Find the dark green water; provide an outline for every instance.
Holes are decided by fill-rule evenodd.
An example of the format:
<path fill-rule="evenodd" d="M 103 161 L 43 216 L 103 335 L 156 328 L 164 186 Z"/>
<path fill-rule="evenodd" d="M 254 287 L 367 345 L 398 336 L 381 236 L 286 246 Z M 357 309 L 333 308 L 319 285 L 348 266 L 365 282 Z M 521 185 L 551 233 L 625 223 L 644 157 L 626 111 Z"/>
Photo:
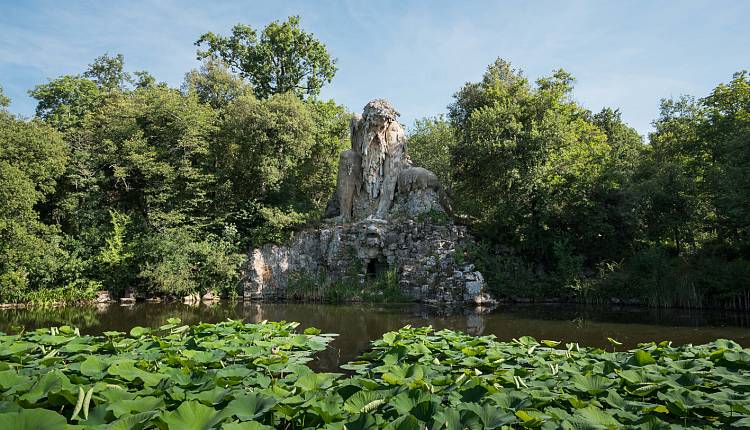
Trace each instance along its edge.
<path fill-rule="evenodd" d="M 184 323 L 215 322 L 229 318 L 249 321 L 274 320 L 299 321 L 303 327 L 314 326 L 328 332 L 340 334 L 328 350 L 318 356 L 313 366 L 320 370 L 336 371 L 339 365 L 351 360 L 367 349 L 370 341 L 379 337 L 385 332 L 407 325 L 455 329 L 478 335 L 493 334 L 503 341 L 526 334 L 536 338 L 576 342 L 582 345 L 608 347 L 607 337 L 612 337 L 624 343 L 623 348 L 634 347 L 638 342 L 670 340 L 675 344 L 702 343 L 719 338 L 731 338 L 746 347 L 750 345 L 750 315 L 720 311 L 664 310 L 637 308 L 586 308 L 564 305 L 540 305 L 502 306 L 487 314 L 478 314 L 471 308 L 448 310 L 416 305 L 343 305 L 264 303 L 235 303 L 222 302 L 211 306 L 203 305 L 193 306 L 177 303 L 159 304 L 113 305 L 40 309 L 0 310 L 0 331 L 13 332 L 19 325 L 29 329 L 67 324 L 79 327 L 83 333 L 96 334 L 108 330 L 129 331 L 134 325 L 159 326 L 171 317 L 180 317 Z"/>

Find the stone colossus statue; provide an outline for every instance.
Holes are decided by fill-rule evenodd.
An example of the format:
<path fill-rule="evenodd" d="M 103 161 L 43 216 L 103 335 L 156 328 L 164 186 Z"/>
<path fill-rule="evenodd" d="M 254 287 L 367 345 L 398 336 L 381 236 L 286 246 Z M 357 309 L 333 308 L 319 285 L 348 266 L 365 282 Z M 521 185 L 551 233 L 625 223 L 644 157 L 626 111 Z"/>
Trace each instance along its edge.
<path fill-rule="evenodd" d="M 362 115 L 353 117 L 351 125 L 351 137 L 352 149 L 341 154 L 337 189 L 340 215 L 342 220 L 349 221 L 353 216 L 359 218 L 365 215 L 383 219 L 390 208 L 394 197 L 399 172 L 408 162 L 406 158 L 406 142 L 404 130 L 398 120 L 399 114 L 387 100 L 377 99 L 366 104 Z"/>

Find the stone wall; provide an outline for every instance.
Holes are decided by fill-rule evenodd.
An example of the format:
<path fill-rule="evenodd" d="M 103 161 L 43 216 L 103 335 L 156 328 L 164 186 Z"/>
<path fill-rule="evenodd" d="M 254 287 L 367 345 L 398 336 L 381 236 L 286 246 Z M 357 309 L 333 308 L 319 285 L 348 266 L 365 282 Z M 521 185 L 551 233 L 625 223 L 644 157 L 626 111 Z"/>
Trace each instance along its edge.
<path fill-rule="evenodd" d="M 399 194 L 388 220 L 368 219 L 347 223 L 340 223 L 330 220 L 321 227 L 300 232 L 285 245 L 269 244 L 252 251 L 243 270 L 245 300 L 276 300 L 285 299 L 292 276 L 326 277 L 341 280 L 355 276 L 360 283 L 385 270 L 395 270 L 402 295 L 416 301 L 445 304 L 468 302 L 480 302 L 487 299 L 483 292 L 485 285 L 482 275 L 469 261 L 465 252 L 473 240 L 464 226 L 456 225 L 442 209 L 436 193 L 416 190 L 405 196 Z"/>
<path fill-rule="evenodd" d="M 276 300 L 285 298 L 291 275 L 328 276 L 334 279 L 356 276 L 361 281 L 384 270 L 395 270 L 402 293 L 413 300 L 430 303 L 452 303 L 472 301 L 482 292 L 484 281 L 481 273 L 475 270 L 474 265 L 466 262 L 464 250 L 470 239 L 465 228 L 451 223 L 440 224 L 427 219 L 389 223 L 362 221 L 301 232 L 286 246 L 268 245 L 253 251 L 245 267 L 245 300 Z M 377 251 L 362 244 L 379 242 Z M 356 273 L 352 273 L 351 267 L 359 268 Z"/>

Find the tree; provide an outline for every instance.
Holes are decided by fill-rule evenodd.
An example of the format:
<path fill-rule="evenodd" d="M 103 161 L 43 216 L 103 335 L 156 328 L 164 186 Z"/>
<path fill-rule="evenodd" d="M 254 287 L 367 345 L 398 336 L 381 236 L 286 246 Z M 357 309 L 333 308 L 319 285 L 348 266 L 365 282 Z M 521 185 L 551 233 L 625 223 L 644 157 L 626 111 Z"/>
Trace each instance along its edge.
<path fill-rule="evenodd" d="M 196 46 L 208 45 L 206 50 L 198 50 L 197 56 L 199 60 L 210 58 L 222 60 L 235 72 L 250 82 L 257 97 L 264 99 L 276 94 L 292 92 L 301 97 L 305 95 L 316 96 L 324 84 L 332 80 L 336 71 L 335 60 L 330 57 L 325 45 L 312 34 L 300 29 L 300 17 L 292 16 L 282 23 L 275 21 L 266 26 L 259 37 L 256 31 L 248 25 L 238 24 L 232 28 L 232 35 L 227 37 L 209 32 L 201 36 L 196 42 Z"/>
<path fill-rule="evenodd" d="M 699 132 L 703 150 L 698 153 L 703 160 L 712 161 L 706 173 L 706 187 L 715 211 L 716 218 L 713 223 L 720 238 L 740 250 L 746 258 L 750 258 L 750 180 L 750 104 L 750 76 L 744 71 L 735 74 L 729 84 L 721 84 L 714 89 L 709 96 L 701 100 L 704 115 Z"/>
<path fill-rule="evenodd" d="M 210 291 L 214 293 L 225 292 L 230 296 L 235 297 L 240 274 L 239 267 L 246 255 L 236 253 L 237 245 L 236 230 L 230 225 L 221 236 L 208 234 L 196 237 L 195 232 L 185 228 L 171 228 L 144 239 L 142 252 L 144 259 L 137 276 L 143 284 L 142 291 L 148 294 L 182 296 L 193 293 L 203 294 Z"/>
<path fill-rule="evenodd" d="M 310 154 L 314 141 L 311 131 L 314 126 L 313 118 L 304 103 L 290 94 L 280 94 L 265 100 L 258 99 L 251 95 L 240 97 L 229 106 L 220 131 L 218 161 L 223 164 L 232 180 L 236 193 L 250 199 L 263 199 L 270 194 L 278 192 L 283 182 L 299 163 Z"/>
<path fill-rule="evenodd" d="M 444 187 L 449 190 L 452 188 L 452 177 L 451 154 L 456 144 L 455 131 L 449 122 L 442 115 L 434 118 L 417 119 L 409 133 L 408 140 L 409 145 L 408 152 L 413 162 L 417 166 L 427 168 L 437 175 Z"/>
<path fill-rule="evenodd" d="M 252 88 L 247 85 L 243 79 L 233 74 L 221 61 L 213 59 L 207 59 L 198 70 L 193 70 L 185 76 L 185 81 L 183 85 L 183 91 L 188 92 L 192 91 L 196 93 L 201 102 L 209 104 L 215 109 L 220 109 L 225 107 L 234 100 L 243 95 L 252 94 Z"/>
<path fill-rule="evenodd" d="M 101 101 L 102 91 L 92 80 L 78 76 L 67 75 L 55 79 L 45 84 L 37 85 L 33 90 L 29 91 L 29 95 L 37 100 L 36 115 L 60 131 L 65 131 L 80 126 L 84 116 L 95 109 Z"/>
<path fill-rule="evenodd" d="M 587 222 L 598 227 L 594 229 L 583 229 L 585 243 L 580 244 L 588 249 L 586 254 L 590 263 L 619 261 L 633 251 L 639 241 L 643 240 L 641 216 L 641 198 L 634 184 L 634 176 L 646 152 L 647 148 L 638 132 L 623 122 L 619 110 L 604 108 L 590 119 L 605 135 L 610 150 L 603 160 L 604 164 L 601 175 L 592 188 L 591 195 L 592 207 L 596 209 L 590 212 Z"/>
<path fill-rule="evenodd" d="M 2 109 L 7 108 L 10 104 L 10 99 L 6 96 L 5 95 L 2 87 L 0 85 L 0 109 Z"/>
<path fill-rule="evenodd" d="M 35 208 L 55 187 L 55 183 L 64 170 L 67 157 L 67 152 L 60 134 L 47 125 L 37 121 L 22 121 L 5 112 L 0 111 L 0 301 L 23 301 L 29 291 L 44 288 L 52 288 L 71 280 L 69 267 L 75 264 L 75 258 L 67 253 L 60 244 L 60 239 L 54 226 L 46 226 L 40 220 Z"/>
<path fill-rule="evenodd" d="M 626 175 L 634 170 L 641 158 L 641 154 L 644 149 L 643 137 L 634 129 L 623 122 L 619 109 L 612 109 L 606 107 L 592 117 L 592 122 L 603 131 L 612 150 L 608 157 L 617 167 L 621 173 Z"/>
<path fill-rule="evenodd" d="M 289 92 L 261 100 L 250 94 L 238 97 L 226 107 L 213 153 L 219 181 L 226 193 L 223 198 L 229 218 L 238 228 L 244 240 L 253 238 L 256 244 L 271 240 L 278 241 L 294 227 L 320 214 L 335 185 L 335 166 L 344 144 L 348 120 L 344 110 L 332 102 L 302 101 Z"/>
<path fill-rule="evenodd" d="M 102 90 L 111 92 L 112 91 L 122 90 L 132 79 L 130 75 L 124 71 L 124 57 L 121 53 L 113 57 L 109 57 L 106 53 L 95 59 L 83 76 L 92 80 Z"/>
<path fill-rule="evenodd" d="M 532 261 L 546 273 L 554 275 L 557 285 L 576 282 L 586 270 L 604 261 L 621 258 L 627 251 L 637 233 L 638 222 L 632 214 L 636 203 L 631 193 L 626 191 L 632 169 L 640 153 L 641 140 L 635 131 L 623 124 L 617 112 L 608 109 L 594 116 L 571 99 L 573 77 L 563 70 L 554 71 L 551 76 L 540 78 L 533 85 L 506 61 L 499 59 L 489 66 L 481 81 L 467 83 L 456 93 L 448 115 L 457 140 L 450 150 L 451 177 L 456 209 L 467 215 L 477 233 L 497 247 L 519 253 L 522 260 L 511 259 L 501 264 L 517 265 L 519 261 Z M 516 269 L 503 266 L 502 270 Z"/>
<path fill-rule="evenodd" d="M 216 114 L 210 106 L 201 104 L 193 93 L 185 95 L 176 90 L 161 86 L 143 88 L 111 97 L 95 112 L 88 116 L 79 133 L 75 136 L 77 143 L 77 157 L 84 161 L 76 171 L 70 173 L 71 177 L 80 184 L 81 199 L 78 208 L 88 212 L 93 211 L 100 216 L 94 223 L 108 223 L 108 219 L 102 216 L 102 208 L 116 210 L 130 216 L 134 225 L 140 223 L 157 230 L 188 224 L 203 226 L 210 217 L 210 195 L 215 178 L 209 168 L 209 151 L 210 139 L 215 129 Z M 86 219 L 85 215 L 75 217 L 79 219 Z"/>
<path fill-rule="evenodd" d="M 710 210 L 708 203 L 701 190 L 706 168 L 697 131 L 703 115 L 700 105 L 691 97 L 683 97 L 676 100 L 661 100 L 660 117 L 653 122 L 655 130 L 649 137 L 650 144 L 636 172 L 635 184 L 641 197 L 643 227 L 647 238 L 652 243 L 667 245 L 679 254 L 686 250 L 686 245 L 696 246 L 695 240 L 704 228 L 704 222 Z"/>
<path fill-rule="evenodd" d="M 106 98 L 115 93 L 127 92 L 133 86 L 140 88 L 154 85 L 155 79 L 145 71 L 135 72 L 135 79 L 128 73 L 124 71 L 124 58 L 121 53 L 113 57 L 104 54 L 93 61 L 82 75 L 67 75 L 51 80 L 47 83 L 38 85 L 34 89 L 29 91 L 29 95 L 37 100 L 36 115 L 61 131 L 67 131 L 80 126 L 86 114 L 92 112 L 102 104 Z"/>

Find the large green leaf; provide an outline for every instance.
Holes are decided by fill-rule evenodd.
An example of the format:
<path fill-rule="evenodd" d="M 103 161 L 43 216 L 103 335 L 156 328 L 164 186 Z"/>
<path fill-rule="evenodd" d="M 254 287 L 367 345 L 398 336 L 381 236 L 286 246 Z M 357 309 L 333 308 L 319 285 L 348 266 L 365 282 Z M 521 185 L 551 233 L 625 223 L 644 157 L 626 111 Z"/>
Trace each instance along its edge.
<path fill-rule="evenodd" d="M 273 427 L 254 421 L 245 421 L 247 422 L 233 423 L 227 423 L 222 426 L 222 430 L 273 430 Z"/>
<path fill-rule="evenodd" d="M 224 414 L 234 416 L 243 421 L 249 421 L 260 417 L 273 408 L 277 401 L 275 398 L 262 394 L 256 393 L 250 393 L 236 396 L 227 406 L 223 411 Z"/>
<path fill-rule="evenodd" d="M 253 373 L 252 371 L 246 367 L 237 365 L 229 366 L 224 368 L 217 371 L 216 374 L 217 377 L 228 379 L 241 379 Z"/>
<path fill-rule="evenodd" d="M 306 391 L 320 390 L 329 388 L 340 375 L 341 374 L 329 373 L 312 373 L 312 372 L 298 378 L 294 385 L 299 387 Z"/>
<path fill-rule="evenodd" d="M 221 414 L 213 408 L 204 405 L 196 401 L 185 401 L 175 411 L 162 415 L 160 419 L 166 424 L 169 430 L 207 430 L 211 429 L 224 419 L 225 415 Z"/>
<path fill-rule="evenodd" d="M 600 394 L 605 392 L 615 383 L 611 379 L 598 375 L 575 375 L 571 378 L 574 388 L 592 395 Z"/>
<path fill-rule="evenodd" d="M 131 400 L 121 400 L 110 404 L 108 408 L 116 418 L 135 412 L 136 413 L 147 412 L 164 408 L 165 403 L 163 398 L 150 396 L 144 396 L 146 397 L 141 397 Z"/>
<path fill-rule="evenodd" d="M 7 357 L 15 355 L 22 355 L 29 352 L 33 351 L 39 348 L 39 345 L 35 343 L 20 341 L 16 342 L 3 344 L 0 348 L 0 357 Z"/>
<path fill-rule="evenodd" d="M 622 425 L 608 413 L 593 406 L 589 406 L 578 410 L 574 413 L 572 418 L 567 422 L 574 428 L 578 430 L 591 429 L 617 429 L 622 428 Z"/>
<path fill-rule="evenodd" d="M 517 391 L 503 391 L 505 392 L 495 393 L 488 397 L 500 408 L 506 410 L 512 410 L 514 411 L 532 406 L 531 399 L 525 393 Z"/>
<path fill-rule="evenodd" d="M 672 389 L 665 392 L 659 392 L 657 395 L 659 399 L 666 402 L 666 405 L 670 412 L 682 417 L 689 415 L 691 410 L 708 404 L 708 399 L 703 395 L 698 392 L 682 389 Z"/>
<path fill-rule="evenodd" d="M 211 389 L 197 392 L 190 392 L 186 393 L 186 400 L 197 400 L 204 404 L 214 406 L 224 402 L 224 401 L 229 395 L 229 391 L 225 388 L 220 386 L 216 386 Z"/>
<path fill-rule="evenodd" d="M 158 373 L 147 372 L 135 366 L 135 361 L 130 359 L 120 359 L 114 361 L 108 369 L 107 372 L 111 375 L 120 377 L 128 381 L 140 380 L 146 386 L 155 386 L 165 377 Z"/>
<path fill-rule="evenodd" d="M 387 383 L 395 385 L 402 385 L 407 384 L 413 381 L 422 379 L 424 376 L 424 366 L 415 364 L 414 365 L 402 366 L 393 366 L 385 373 L 380 377 Z"/>
<path fill-rule="evenodd" d="M 345 424 L 345 430 L 373 430 L 378 428 L 376 420 L 372 414 L 359 413 L 352 419 Z"/>
<path fill-rule="evenodd" d="M 406 415 L 396 419 L 385 427 L 388 430 L 420 430 L 421 428 L 419 421 L 415 416 L 410 415 Z"/>
<path fill-rule="evenodd" d="M 148 425 L 153 418 L 159 415 L 159 412 L 155 411 L 149 411 L 136 414 L 122 416 L 110 424 L 105 428 L 108 430 L 142 430 Z"/>
<path fill-rule="evenodd" d="M 406 415 L 414 413 L 416 416 L 415 410 L 418 405 L 439 400 L 434 398 L 429 393 L 419 390 L 411 390 L 407 391 L 404 391 L 395 396 L 388 401 L 388 404 L 394 408 L 399 415 Z M 422 406 L 422 408 L 429 407 L 427 406 Z"/>
<path fill-rule="evenodd" d="M 67 420 L 61 415 L 53 411 L 42 409 L 25 409 L 18 412 L 13 412 L 0 414 L 0 429 L 17 430 L 61 430 L 67 428 Z"/>
<path fill-rule="evenodd" d="M 107 362 L 96 356 L 88 356 L 80 365 L 80 372 L 84 375 L 90 377 L 97 378 L 101 378 L 108 366 Z"/>
<path fill-rule="evenodd" d="M 386 402 L 383 394 L 376 391 L 368 391 L 362 390 L 349 397 L 344 403 L 343 409 L 353 414 L 360 413 L 370 413 L 385 404 Z"/>
<path fill-rule="evenodd" d="M 459 411 L 455 409 L 451 408 L 447 408 L 439 410 L 435 415 L 434 420 L 437 428 L 449 430 L 463 430 L 464 428 L 461 422 L 461 416 Z"/>
<path fill-rule="evenodd" d="M 64 388 L 68 388 L 72 390 L 72 387 L 69 380 L 65 374 L 58 370 L 54 370 L 45 374 L 39 379 L 37 381 L 26 394 L 21 397 L 21 399 L 32 404 L 46 397 L 51 393 L 58 392 Z"/>
<path fill-rule="evenodd" d="M 650 353 L 646 351 L 642 350 L 635 350 L 631 359 L 631 363 L 638 366 L 643 366 L 656 363 L 656 361 Z"/>
<path fill-rule="evenodd" d="M 461 406 L 463 410 L 471 411 L 480 419 L 483 425 L 483 428 L 490 429 L 495 429 L 512 423 L 518 421 L 515 415 L 510 413 L 504 412 L 495 407 L 488 404 L 481 405 L 474 403 L 469 403 Z"/>
<path fill-rule="evenodd" d="M 0 371 L 0 389 L 7 389 L 14 388 L 18 389 L 19 386 L 25 386 L 32 383 L 32 378 L 24 375 L 19 375 L 16 371 L 12 370 L 7 370 L 3 371 Z"/>

